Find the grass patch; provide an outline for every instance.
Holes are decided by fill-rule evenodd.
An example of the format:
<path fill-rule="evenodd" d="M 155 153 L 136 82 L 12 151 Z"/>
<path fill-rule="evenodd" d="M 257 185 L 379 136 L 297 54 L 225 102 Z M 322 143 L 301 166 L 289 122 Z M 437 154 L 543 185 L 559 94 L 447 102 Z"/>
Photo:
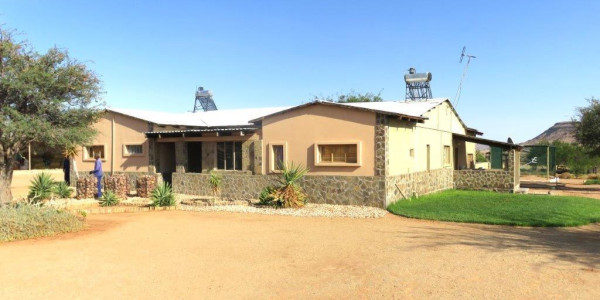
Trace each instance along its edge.
<path fill-rule="evenodd" d="M 21 205 L 17 207 L 8 206 L 0 207 L 0 242 L 28 239 L 31 238 L 49 236 L 64 233 L 78 231 L 84 228 L 84 223 L 71 213 L 54 209 L 49 207 L 40 207 L 32 205 Z"/>
<path fill-rule="evenodd" d="M 588 179 L 583 183 L 586 185 L 596 185 L 600 184 L 600 179 Z"/>
<path fill-rule="evenodd" d="M 600 222 L 600 200 L 578 197 L 515 194 L 475 191 L 448 190 L 443 192 L 423 196 L 419 198 L 408 200 L 401 200 L 387 207 L 390 212 L 402 216 L 423 219 L 458 222 L 522 226 L 551 227 L 578 226 L 596 222 Z"/>

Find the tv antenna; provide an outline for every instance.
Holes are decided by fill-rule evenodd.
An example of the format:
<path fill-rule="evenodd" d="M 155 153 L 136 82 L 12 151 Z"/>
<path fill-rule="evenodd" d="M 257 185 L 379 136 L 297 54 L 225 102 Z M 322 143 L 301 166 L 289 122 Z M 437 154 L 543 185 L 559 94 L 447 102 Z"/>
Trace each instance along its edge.
<path fill-rule="evenodd" d="M 456 93 L 454 106 L 455 108 L 459 105 L 458 104 L 461 94 L 462 89 L 462 85 L 466 76 L 467 71 L 471 60 L 471 58 L 476 58 L 476 56 L 466 53 L 466 46 L 463 46 L 462 52 L 458 63 L 462 63 L 464 57 L 467 57 L 467 62 L 463 71 L 463 73 Z"/>

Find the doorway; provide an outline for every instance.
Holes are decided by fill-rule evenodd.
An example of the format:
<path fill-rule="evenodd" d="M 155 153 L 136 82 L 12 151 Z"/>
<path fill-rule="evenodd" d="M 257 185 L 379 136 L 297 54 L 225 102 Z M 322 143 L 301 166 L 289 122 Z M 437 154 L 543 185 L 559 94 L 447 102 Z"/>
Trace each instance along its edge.
<path fill-rule="evenodd" d="M 172 184 L 172 173 L 176 171 L 175 148 L 175 143 L 170 142 L 168 143 L 158 143 L 158 148 L 159 168 L 158 172 L 161 173 L 164 182 Z"/>

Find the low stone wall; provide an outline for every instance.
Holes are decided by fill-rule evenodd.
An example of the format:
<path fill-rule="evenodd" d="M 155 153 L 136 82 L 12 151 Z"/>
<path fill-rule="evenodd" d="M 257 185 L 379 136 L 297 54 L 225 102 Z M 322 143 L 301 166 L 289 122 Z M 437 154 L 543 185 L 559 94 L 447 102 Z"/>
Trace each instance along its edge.
<path fill-rule="evenodd" d="M 410 198 L 413 194 L 422 195 L 453 188 L 453 170 L 448 168 L 441 169 L 391 176 L 386 176 L 386 206 L 405 197 Z"/>
<path fill-rule="evenodd" d="M 152 175 L 157 176 L 157 184 L 163 183 L 162 182 L 162 178 L 161 174 L 152 174 L 148 172 L 114 172 L 113 175 L 123 175 L 127 177 L 129 190 L 128 192 L 132 192 L 136 190 L 137 188 L 137 179 L 143 176 L 148 175 Z M 82 177 L 91 176 L 90 174 L 89 176 L 89 171 L 82 171 L 78 172 L 80 178 Z M 105 176 L 110 176 L 110 172 L 105 172 Z"/>
<path fill-rule="evenodd" d="M 225 199 L 231 200 L 252 199 L 257 199 L 262 189 L 267 186 L 275 184 L 279 177 L 267 175 L 252 175 L 240 173 L 226 172 L 228 173 L 220 173 L 222 180 L 219 196 Z M 209 182 L 210 174 L 204 173 L 173 173 L 172 176 L 173 191 L 176 193 L 205 196 L 212 196 L 213 192 Z"/>
<path fill-rule="evenodd" d="M 311 203 L 343 204 L 348 205 L 361 205 L 379 207 L 383 207 L 385 196 L 385 182 L 381 176 L 307 176 L 298 182 L 308 195 Z M 223 173 L 220 197 L 230 200 L 257 199 L 262 189 L 267 186 L 277 184 L 279 175 L 255 175 Z M 208 181 L 210 174 L 190 173 L 173 173 L 173 189 L 175 193 L 207 196 L 213 193 Z"/>
<path fill-rule="evenodd" d="M 479 190 L 508 191 L 512 191 L 515 189 L 512 172 L 504 170 L 454 170 L 454 188 L 458 189 Z"/>

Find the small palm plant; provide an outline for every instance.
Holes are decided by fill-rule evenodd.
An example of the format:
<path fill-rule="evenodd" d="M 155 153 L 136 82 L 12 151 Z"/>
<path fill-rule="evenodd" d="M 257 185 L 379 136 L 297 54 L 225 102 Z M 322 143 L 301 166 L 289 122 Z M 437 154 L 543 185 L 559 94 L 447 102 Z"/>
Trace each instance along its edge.
<path fill-rule="evenodd" d="M 296 165 L 292 162 L 289 166 L 283 165 L 280 181 L 282 187 L 277 190 L 278 197 L 276 201 L 278 206 L 286 208 L 297 208 L 305 206 L 307 195 L 303 192 L 301 187 L 296 183 L 308 173 L 308 169 L 300 164 Z"/>
<path fill-rule="evenodd" d="M 68 145 L 64 147 L 63 153 L 64 157 L 68 158 L 72 158 L 71 159 L 77 156 L 78 156 L 78 152 L 77 147 L 76 145 Z"/>
<path fill-rule="evenodd" d="M 56 184 L 49 174 L 42 172 L 34 177 L 31 181 L 31 184 L 29 188 L 28 199 L 29 203 L 34 204 L 52 197 L 52 193 L 53 187 Z"/>
<path fill-rule="evenodd" d="M 212 190 L 214 196 L 216 197 L 218 193 L 221 188 L 222 182 L 222 178 L 220 174 L 211 171 L 210 174 L 209 180 L 208 180 Z"/>
<path fill-rule="evenodd" d="M 162 207 L 167 206 L 175 206 L 176 202 L 174 194 L 172 193 L 172 189 L 169 183 L 165 182 L 157 186 L 152 192 L 150 198 L 153 202 L 152 206 L 158 206 Z"/>
<path fill-rule="evenodd" d="M 72 191 L 65 181 L 64 183 L 61 181 L 54 186 L 54 194 L 55 194 L 60 198 L 62 199 L 69 198 L 71 197 Z"/>
<path fill-rule="evenodd" d="M 264 205 L 271 205 L 276 207 L 291 208 L 299 208 L 304 206 L 306 202 L 307 196 L 302 190 L 300 186 L 296 183 L 307 174 L 308 169 L 300 164 L 296 165 L 292 163 L 288 166 L 284 165 L 281 166 L 281 177 L 279 181 L 281 187 L 271 187 L 271 186 L 264 188 L 259 196 L 260 203 Z"/>
<path fill-rule="evenodd" d="M 110 206 L 114 206 L 118 204 L 120 202 L 118 197 L 112 192 L 110 191 L 106 191 L 99 200 L 100 207 L 101 206 L 105 207 Z"/>

